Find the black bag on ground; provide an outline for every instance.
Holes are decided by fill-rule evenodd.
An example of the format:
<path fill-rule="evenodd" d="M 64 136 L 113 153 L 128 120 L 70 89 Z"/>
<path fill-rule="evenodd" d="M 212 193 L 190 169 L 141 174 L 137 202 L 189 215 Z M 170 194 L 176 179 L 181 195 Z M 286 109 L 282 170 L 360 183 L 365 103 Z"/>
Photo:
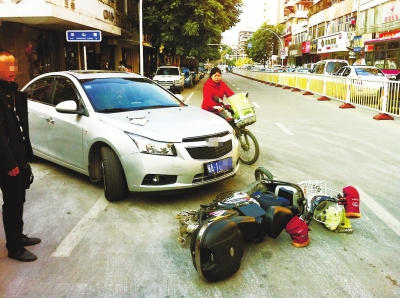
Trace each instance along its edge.
<path fill-rule="evenodd" d="M 191 238 L 191 253 L 193 263 L 199 275 L 206 280 L 211 282 L 225 279 L 237 272 L 240 267 L 243 254 L 243 243 L 242 236 L 237 224 L 230 219 L 225 218 L 216 220 L 215 219 L 204 221 L 194 232 Z"/>
<path fill-rule="evenodd" d="M 273 193 L 268 191 L 266 192 L 257 192 L 252 195 L 252 196 L 260 205 L 260 207 L 266 211 L 267 211 L 269 207 L 274 206 L 284 206 L 284 204 L 282 201 L 278 200 L 276 195 Z"/>
<path fill-rule="evenodd" d="M 282 197 L 288 200 L 289 200 L 289 205 L 292 206 L 294 205 L 294 192 L 292 190 L 282 187 L 278 189 L 278 197 Z"/>
<path fill-rule="evenodd" d="M 245 218 L 250 217 L 254 218 L 254 221 L 248 219 L 244 220 L 237 219 L 233 219 L 238 225 L 239 229 L 242 233 L 243 241 L 250 241 L 256 243 L 262 241 L 266 235 L 265 213 L 266 214 L 265 210 L 255 203 L 239 207 L 238 210 L 240 216 Z"/>
<path fill-rule="evenodd" d="M 268 237 L 273 238 L 273 239 L 277 238 L 280 234 L 285 228 L 288 222 L 292 219 L 293 215 L 292 211 L 289 209 L 284 207 L 278 206 L 271 206 L 267 211 L 265 216 L 267 233 Z"/>

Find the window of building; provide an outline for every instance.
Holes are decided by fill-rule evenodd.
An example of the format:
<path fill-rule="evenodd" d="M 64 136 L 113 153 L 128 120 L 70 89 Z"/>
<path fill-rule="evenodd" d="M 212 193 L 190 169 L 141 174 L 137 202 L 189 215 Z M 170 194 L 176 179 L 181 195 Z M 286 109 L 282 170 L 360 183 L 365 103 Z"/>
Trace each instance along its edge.
<path fill-rule="evenodd" d="M 343 16 L 341 17 L 339 17 L 338 20 L 337 32 L 343 31 L 344 28 L 343 23 Z"/>

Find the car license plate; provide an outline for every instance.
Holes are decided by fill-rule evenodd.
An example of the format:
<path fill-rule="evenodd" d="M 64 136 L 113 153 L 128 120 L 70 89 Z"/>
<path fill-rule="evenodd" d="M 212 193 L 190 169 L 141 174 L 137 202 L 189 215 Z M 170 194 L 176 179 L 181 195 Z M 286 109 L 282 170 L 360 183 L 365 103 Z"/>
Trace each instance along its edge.
<path fill-rule="evenodd" d="M 205 171 L 206 175 L 215 175 L 219 173 L 231 170 L 233 167 L 232 162 L 232 158 L 230 157 L 228 158 L 219 160 L 207 163 L 204 164 L 205 168 Z"/>

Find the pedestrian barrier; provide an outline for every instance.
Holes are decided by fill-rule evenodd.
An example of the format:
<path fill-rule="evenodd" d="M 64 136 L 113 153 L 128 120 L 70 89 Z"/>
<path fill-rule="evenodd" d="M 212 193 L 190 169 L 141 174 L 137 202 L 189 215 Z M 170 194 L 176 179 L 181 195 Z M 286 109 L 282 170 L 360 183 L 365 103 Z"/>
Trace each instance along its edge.
<path fill-rule="evenodd" d="M 329 75 L 320 75 L 308 73 L 282 72 L 265 72 L 235 69 L 234 68 L 233 73 L 259 82 L 286 89 L 291 89 L 291 91 L 304 91 L 303 95 L 319 95 L 318 101 L 334 99 L 344 103 L 338 107 L 343 109 L 348 108 L 354 108 L 358 106 L 377 111 L 379 113 L 372 118 L 378 120 L 394 120 L 393 116 L 399 117 L 400 84 L 400 81 L 383 81 L 379 79 L 371 78 L 355 78 L 340 77 Z"/>

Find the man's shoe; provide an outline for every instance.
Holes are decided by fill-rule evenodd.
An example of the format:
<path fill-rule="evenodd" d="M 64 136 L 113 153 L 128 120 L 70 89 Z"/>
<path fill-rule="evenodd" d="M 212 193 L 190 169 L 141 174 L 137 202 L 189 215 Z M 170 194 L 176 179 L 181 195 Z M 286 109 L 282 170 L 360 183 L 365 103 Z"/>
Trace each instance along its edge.
<path fill-rule="evenodd" d="M 37 238 L 30 238 L 26 236 L 28 235 L 22 235 L 22 246 L 30 246 L 35 245 L 41 242 L 41 239 Z"/>
<path fill-rule="evenodd" d="M 22 262 L 29 262 L 34 261 L 38 258 L 35 255 L 26 250 L 26 249 L 23 248 L 14 252 L 9 252 L 8 254 L 8 258 L 15 259 Z"/>

